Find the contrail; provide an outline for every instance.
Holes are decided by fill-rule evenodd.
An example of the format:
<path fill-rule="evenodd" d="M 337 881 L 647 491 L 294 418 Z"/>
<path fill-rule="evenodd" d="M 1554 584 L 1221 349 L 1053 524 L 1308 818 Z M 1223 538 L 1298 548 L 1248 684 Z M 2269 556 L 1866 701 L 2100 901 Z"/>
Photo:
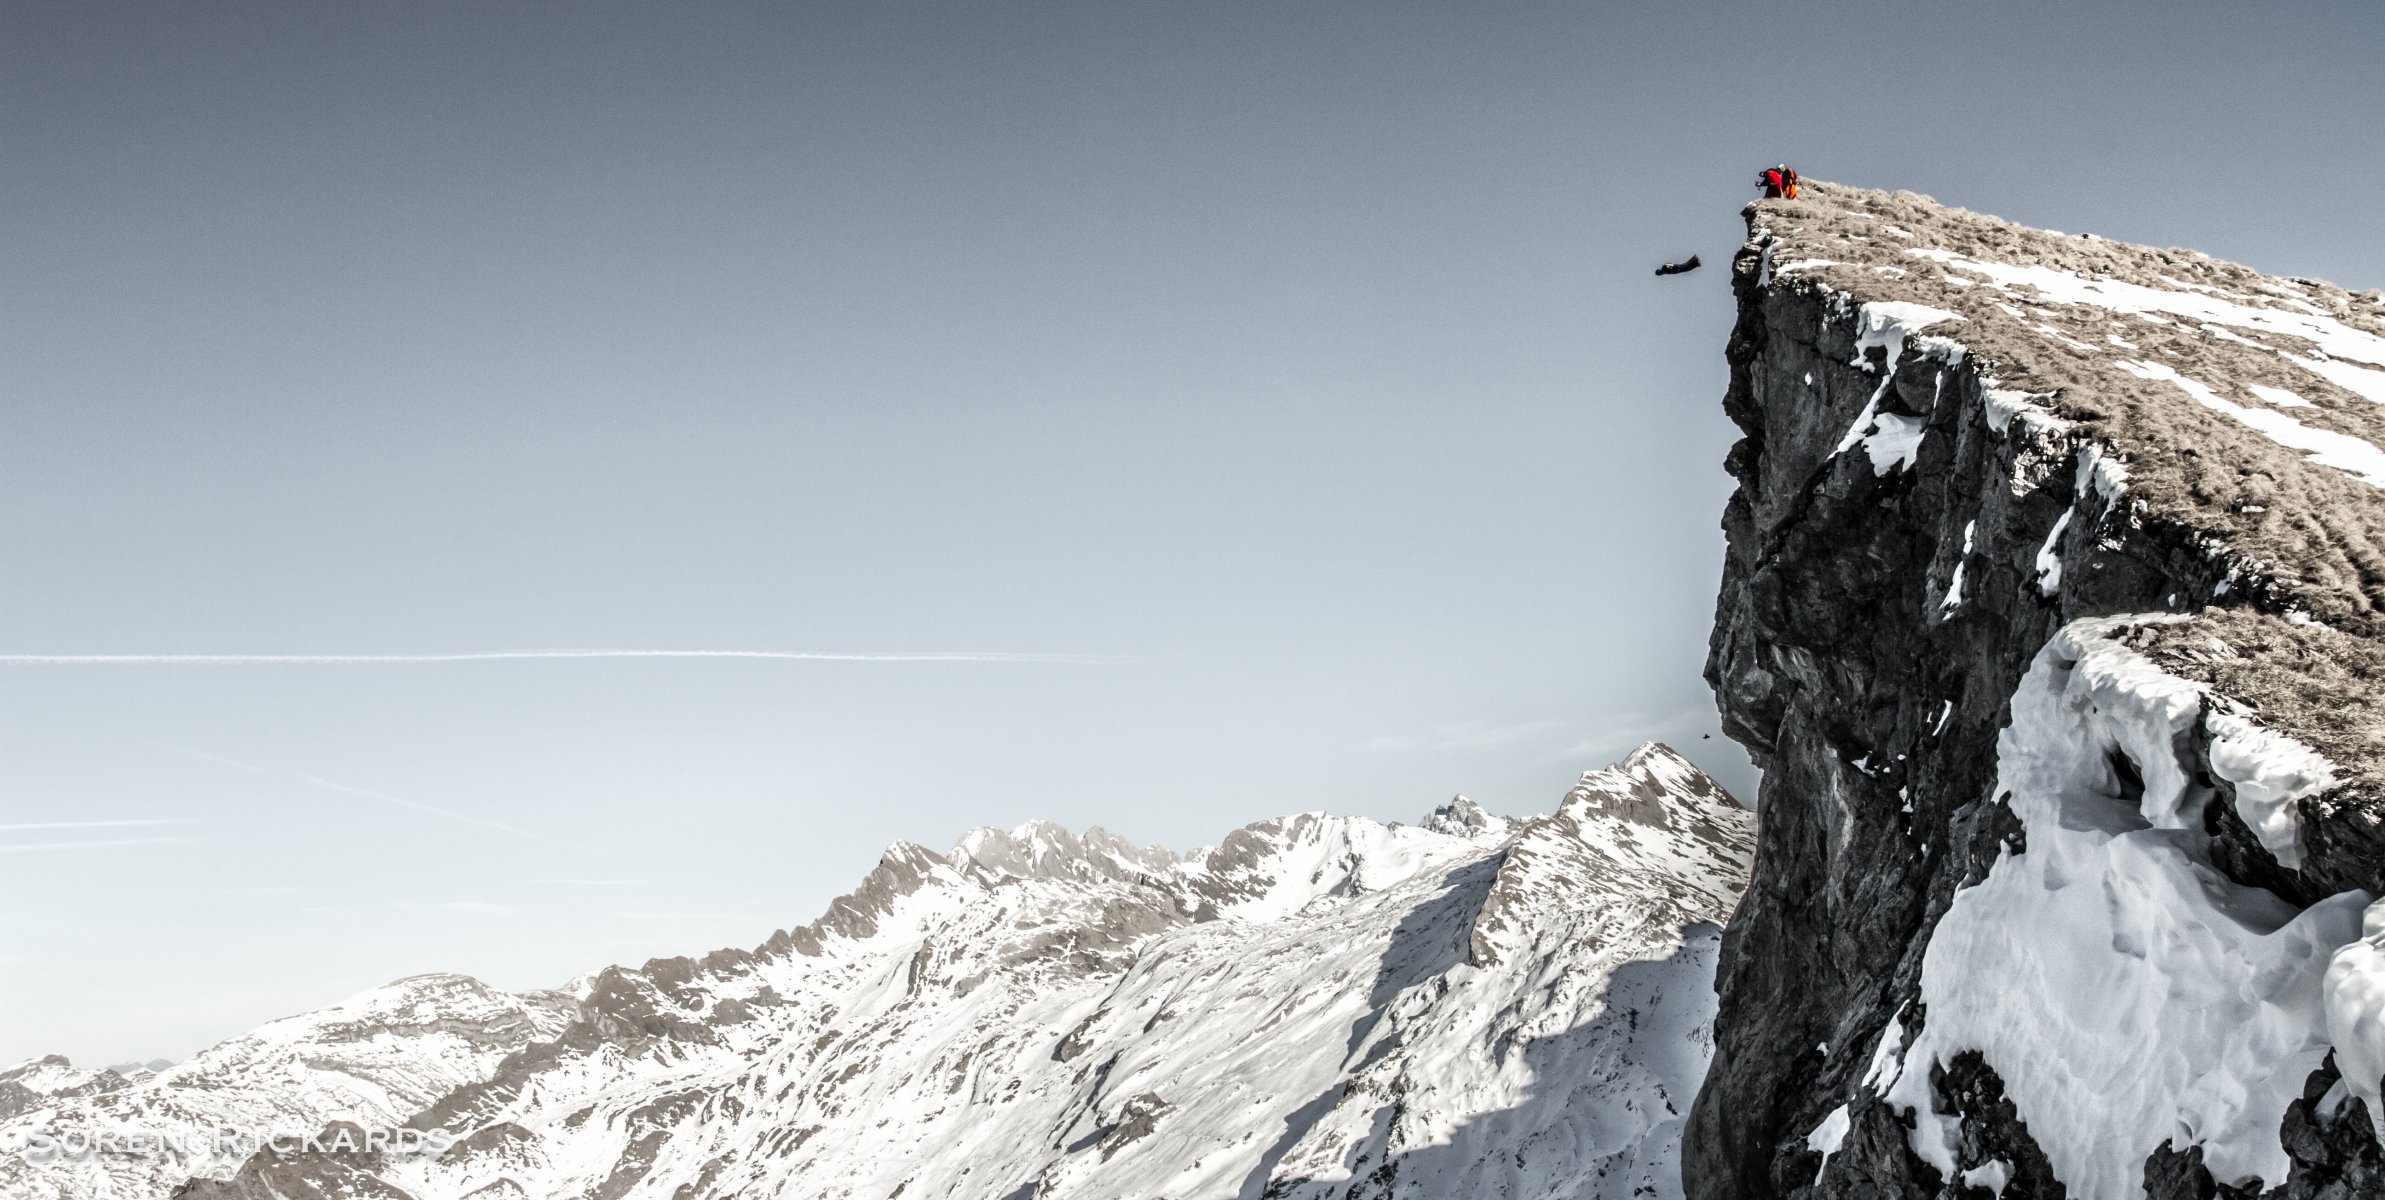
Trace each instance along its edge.
<path fill-rule="evenodd" d="M 357 665 L 432 664 L 544 659 L 656 658 L 667 659 L 741 659 L 873 663 L 985 663 L 1102 666 L 1131 665 L 1141 660 L 1131 656 L 1054 653 L 976 651 L 857 653 L 733 650 L 573 649 L 567 648 L 428 654 L 249 655 L 245 654 L 0 654 L 0 666 L 120 665 L 130 666 Z"/>
<path fill-rule="evenodd" d="M 169 843 L 187 842 L 193 839 L 179 837 L 152 837 L 144 838 L 65 842 L 35 843 L 0 845 L 0 854 L 112 848 Z"/>
<path fill-rule="evenodd" d="M 542 842 L 574 849 L 583 848 L 539 832 L 418 801 L 374 791 L 303 773 L 260 766 L 212 754 L 180 747 L 167 747 L 215 765 L 267 777 L 291 780 L 343 794 L 377 801 Z"/>
<path fill-rule="evenodd" d="M 193 824 L 198 822 L 190 818 L 161 818 L 157 819 L 123 819 L 14 823 L 0 824 L 0 833 L 35 831 L 140 827 Z"/>

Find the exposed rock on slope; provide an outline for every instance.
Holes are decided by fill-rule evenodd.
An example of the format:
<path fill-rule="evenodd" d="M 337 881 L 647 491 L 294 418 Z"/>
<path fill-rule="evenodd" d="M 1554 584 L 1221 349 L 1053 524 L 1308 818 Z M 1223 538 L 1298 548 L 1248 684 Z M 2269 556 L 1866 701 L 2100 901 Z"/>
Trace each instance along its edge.
<path fill-rule="evenodd" d="M 413 1126 L 454 1136 L 438 1156 L 288 1147 L 217 1165 L 179 1194 L 197 1200 L 275 1197 L 870 1197 L 1028 1200 L 1032 1197 L 1619 1197 L 1675 1194 L 1680 1126 L 1710 1049 L 1712 956 L 1752 854 L 1754 818 L 1670 750 L 1653 745 L 1577 786 L 1554 814 L 1510 823 L 1460 798 L 1416 827 L 1307 814 L 1239 829 L 1216 848 L 1186 857 L 1042 824 L 969 834 L 948 854 L 900 844 L 821 920 L 757 948 L 606 970 L 591 979 L 567 1021 L 411 1113 Z M 87 1176 L 31 1176 L 62 1197 L 96 1195 Z M 371 1119 L 316 1107 L 313 1119 Z"/>
<path fill-rule="evenodd" d="M 506 1056 L 562 1030 L 573 999 L 555 992 L 509 995 L 460 975 L 436 974 L 401 979 L 326 1009 L 273 1022 L 141 1080 L 73 1092 L 55 1089 L 0 1125 L 0 1196 L 162 1196 L 210 1162 L 219 1130 L 313 1133 L 335 1118 L 387 1129 L 460 1086 L 487 1077 Z M 108 1133 L 136 1133 L 171 1142 L 171 1152 L 152 1145 L 119 1151 L 62 1153 L 42 1162 L 44 1147 L 81 1147 Z"/>
<path fill-rule="evenodd" d="M 92 1070 L 77 1068 L 63 1055 L 49 1055 L 0 1072 L 0 1120 L 73 1099 L 102 1094 L 126 1086 L 129 1080 L 116 1070 L 107 1068 Z"/>
<path fill-rule="evenodd" d="M 1692 1195 L 2202 1197 L 2260 1187 L 2295 1197 L 2385 1194 L 2373 1127 L 2385 1049 L 2385 910 L 2362 916 L 2385 877 L 2379 674 L 2385 599 L 2385 296 L 2266 276 L 2204 257 L 2022 228 L 1913 197 L 1815 183 L 1801 201 L 1756 203 L 1733 277 L 1739 305 L 1726 406 L 1745 434 L 1728 459 L 1739 486 L 1723 520 L 1730 544 L 1708 671 L 1729 728 L 1766 770 L 1756 882 L 1725 936 L 1717 1055 L 1692 1121 L 1686 1176 Z"/>

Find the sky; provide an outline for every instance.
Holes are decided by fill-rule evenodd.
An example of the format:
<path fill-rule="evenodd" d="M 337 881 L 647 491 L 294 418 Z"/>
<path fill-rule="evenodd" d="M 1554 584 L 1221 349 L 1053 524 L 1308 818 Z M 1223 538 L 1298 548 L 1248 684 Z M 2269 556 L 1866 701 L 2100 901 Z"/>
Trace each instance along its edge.
<path fill-rule="evenodd" d="M 0 655 L 141 661 L 0 661 L 0 1061 L 59 1051 L 88 1064 L 170 1057 L 408 973 L 455 969 L 512 989 L 552 986 L 607 964 L 753 943 L 814 917 L 898 839 L 943 848 L 969 827 L 1048 819 L 1186 850 L 1255 819 L 1312 809 L 1412 821 L 1458 792 L 1511 815 L 1549 809 L 1578 774 L 1661 737 L 1746 795 L 1755 772 L 1719 731 L 1701 671 L 1721 557 L 1727 271 L 1755 170 L 1785 158 L 1816 178 L 1903 189 L 2045 227 L 2174 246 L 2357 288 L 2385 285 L 2374 219 L 2385 140 L 2385 8 L 2372 3 L 1903 5 L 1767 4 L 11 4 L 0 18 Z M 863 657 L 508 657 L 376 662 L 560 647 Z M 324 656 L 348 661 L 166 662 L 147 656 Z M 1658 281 L 1652 267 L 1696 252 L 1705 271 Z"/>

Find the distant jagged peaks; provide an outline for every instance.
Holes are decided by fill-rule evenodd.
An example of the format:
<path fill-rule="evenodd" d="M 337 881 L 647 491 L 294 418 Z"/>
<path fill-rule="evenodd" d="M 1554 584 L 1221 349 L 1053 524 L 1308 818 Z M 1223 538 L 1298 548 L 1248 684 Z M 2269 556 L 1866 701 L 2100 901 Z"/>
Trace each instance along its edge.
<path fill-rule="evenodd" d="M 78 1068 L 66 1056 L 52 1053 L 0 1071 L 0 1121 L 62 1101 L 104 1094 L 146 1081 L 173 1065 L 170 1060 L 158 1059 L 146 1063 L 128 1062 L 97 1069 Z"/>
<path fill-rule="evenodd" d="M 1007 878 L 1049 878 L 1067 875 L 1127 880 L 1176 866 L 1177 855 L 1159 847 L 1139 847 L 1094 825 L 1080 837 L 1054 822 L 1035 820 L 1008 832 L 982 827 L 963 835 L 948 857 L 955 868 L 992 882 Z"/>
<path fill-rule="evenodd" d="M 52 1054 L 0 1071 L 0 1121 L 71 1098 L 96 1095 L 122 1088 L 132 1081 L 126 1074 L 112 1069 L 89 1070 L 75 1067 L 66 1056 Z"/>
<path fill-rule="evenodd" d="M 1420 823 L 1426 829 L 1447 835 L 1468 838 L 1505 831 L 1509 824 L 1507 820 L 1488 812 L 1471 799 L 1461 794 L 1453 797 L 1451 801 L 1438 807 Z"/>
<path fill-rule="evenodd" d="M 417 976 L 208 1050 L 175 1071 L 206 1079 L 207 1117 L 408 1124 L 455 1135 L 458 1149 L 435 1160 L 293 1159 L 218 1165 L 186 1200 L 251 1200 L 296 1194 L 532 1196 L 661 1192 L 702 1200 L 758 1195 L 1036 1195 L 1051 1200 L 1101 1200 L 1120 1195 L 1344 1195 L 1354 1153 L 1384 1200 L 1514 1192 L 1621 1200 L 1671 1188 L 1678 1123 L 1704 1065 L 1715 930 L 1742 879 L 1747 841 L 1720 815 L 1713 847 L 1695 819 L 1721 792 L 1675 757 L 1644 751 L 1601 777 L 1663 821 L 1626 820 L 1579 792 L 1552 815 L 1509 821 L 1459 796 L 1413 825 L 1310 813 L 1256 822 L 1186 855 L 1046 823 L 971 831 L 944 853 L 900 842 L 819 920 L 746 949 L 606 969 L 538 999 L 505 996 L 459 976 Z M 66 1176 L 0 1161 L 0 1193 L 37 1185 L 62 1198 L 169 1193 L 171 1180 L 109 1177 L 106 1165 Z M 457 1082 L 410 1110 L 391 1087 L 431 1079 L 436 1068 Z M 42 1119 L 56 1128 L 99 1117 L 71 1101 Z M 360 1109 L 341 1093 L 361 1080 L 385 1098 Z M 366 1039 L 372 1019 L 410 1033 Z"/>
<path fill-rule="evenodd" d="M 1381 891 L 1470 848 L 1507 841 L 1524 827 L 1461 795 L 1437 807 L 1414 826 L 1312 812 L 1262 820 L 1233 831 L 1216 845 L 1181 854 L 1156 846 L 1140 846 L 1096 826 L 1079 835 L 1053 822 L 1033 820 L 1008 831 L 984 826 L 964 834 L 942 855 L 905 841 L 891 846 L 860 888 L 835 902 L 820 922 L 776 936 L 759 952 L 819 953 L 820 937 L 868 938 L 900 899 L 930 885 L 995 888 L 1031 881 L 1135 884 L 1177 897 L 1177 911 L 1185 921 L 1277 919 L 1323 897 Z M 1650 741 L 1616 764 L 1585 774 L 1564 802 L 1685 837 L 1709 851 L 1706 869 L 1726 875 L 1745 866 L 1726 848 L 1745 838 L 1728 814 L 1744 812 L 1722 787 L 1667 745 Z"/>
<path fill-rule="evenodd" d="M 489 1077 L 510 1054 L 561 1034 L 579 1006 L 575 998 L 558 992 L 508 993 L 459 974 L 424 974 L 372 988 L 325 1009 L 273 1021 L 140 1079 L 125 1078 L 112 1071 L 77 1072 L 56 1056 L 0 1074 L 0 1119 L 17 1118 L 7 1134 L 132 1129 L 206 1146 L 219 1129 L 314 1132 L 334 1116 L 384 1130 L 395 1127 L 441 1098 Z M 192 1161 L 164 1155 L 70 1156 L 43 1168 L 13 1155 L 0 1156 L 0 1196 L 166 1198 L 191 1176 Z"/>

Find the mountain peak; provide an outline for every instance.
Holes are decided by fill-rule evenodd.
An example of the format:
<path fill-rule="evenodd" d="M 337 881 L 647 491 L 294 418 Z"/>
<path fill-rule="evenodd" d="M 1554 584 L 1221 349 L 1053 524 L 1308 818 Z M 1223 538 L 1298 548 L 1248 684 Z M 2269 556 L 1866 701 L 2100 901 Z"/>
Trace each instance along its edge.
<path fill-rule="evenodd" d="M 1460 794 L 1436 808 L 1420 822 L 1423 828 L 1456 837 L 1472 838 L 1506 831 L 1510 824 L 1506 819 L 1490 813 L 1466 796 Z"/>
<path fill-rule="evenodd" d="M 995 883 L 1009 879 L 1093 878 L 1128 879 L 1176 867 L 1179 856 L 1160 847 L 1140 847 L 1099 827 L 1088 827 L 1081 837 L 1053 821 L 1031 820 L 1008 831 L 986 826 L 970 830 L 957 841 L 949 857 L 955 868 L 982 882 Z"/>
<path fill-rule="evenodd" d="M 1567 798 L 1566 802 L 1642 824 L 1665 826 L 1673 824 L 1676 816 L 1716 806 L 1743 808 L 1725 789 L 1665 743 L 1651 741 L 1642 744 L 1621 762 L 1583 774 Z"/>
<path fill-rule="evenodd" d="M 1554 895 L 1597 896 L 1593 903 L 1664 916 L 1679 923 L 1720 919 L 1743 890 L 1754 850 L 1755 818 L 1716 783 L 1670 748 L 1650 741 L 1618 763 L 1584 774 L 1555 812 L 1521 822 L 1472 929 L 1470 948 L 1472 962 L 1489 964 L 1516 953 L 1530 914 Z"/>

